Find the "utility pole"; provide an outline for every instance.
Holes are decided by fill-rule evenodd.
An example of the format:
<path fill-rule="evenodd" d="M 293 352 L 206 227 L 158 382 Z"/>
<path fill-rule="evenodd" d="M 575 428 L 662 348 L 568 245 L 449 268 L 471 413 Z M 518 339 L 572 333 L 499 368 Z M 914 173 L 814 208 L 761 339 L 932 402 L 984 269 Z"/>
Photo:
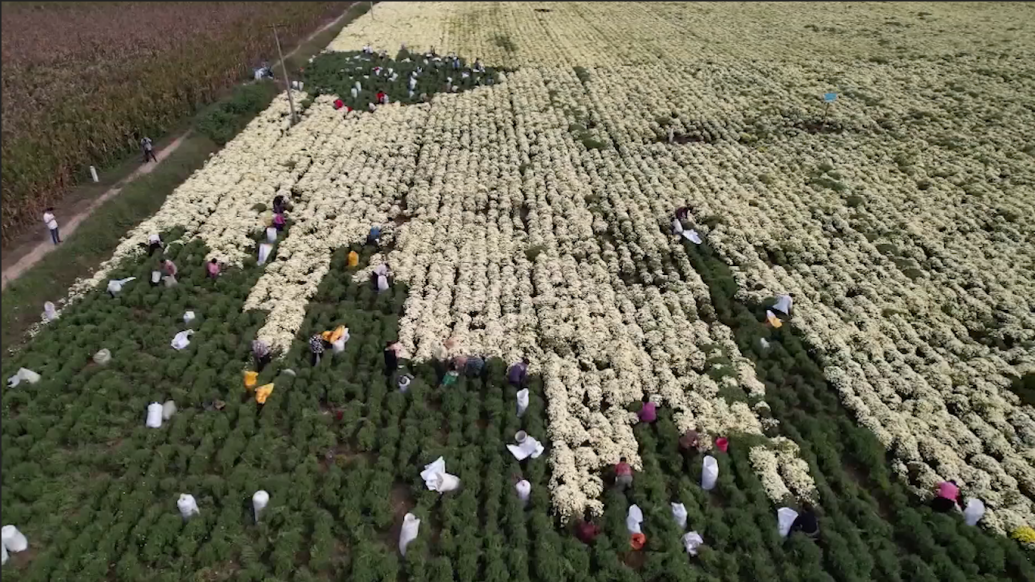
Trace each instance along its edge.
<path fill-rule="evenodd" d="M 291 90 L 292 90 L 288 75 L 285 61 L 282 52 L 281 46 L 277 32 L 277 24 L 272 25 L 280 60 L 280 64 L 283 70 L 289 104 L 291 120 L 291 125 L 294 125 L 296 118 Z"/>

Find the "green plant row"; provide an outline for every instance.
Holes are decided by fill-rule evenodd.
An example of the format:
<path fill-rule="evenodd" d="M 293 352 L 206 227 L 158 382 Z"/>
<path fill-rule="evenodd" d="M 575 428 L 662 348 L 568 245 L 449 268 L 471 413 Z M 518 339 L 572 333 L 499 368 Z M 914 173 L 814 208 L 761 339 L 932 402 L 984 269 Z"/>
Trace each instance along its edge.
<path fill-rule="evenodd" d="M 377 92 L 384 92 L 392 103 L 412 104 L 421 102 L 422 95 L 428 99 L 437 93 L 448 92 L 461 92 L 498 82 L 500 73 L 508 69 L 485 67 L 483 72 L 473 72 L 474 63 L 463 58 L 459 58 L 459 68 L 455 69 L 452 61 L 444 56 L 441 60 L 427 59 L 425 55 L 400 50 L 394 58 L 369 55 L 356 51 L 324 53 L 317 56 L 302 71 L 303 86 L 312 100 L 324 93 L 342 99 L 344 105 L 358 111 L 367 111 L 369 104 L 376 103 Z M 410 77 L 417 72 L 415 87 L 411 96 Z M 361 85 L 357 97 L 352 97 L 352 90 L 357 82 Z M 374 68 L 380 68 L 380 75 L 374 72 Z"/>

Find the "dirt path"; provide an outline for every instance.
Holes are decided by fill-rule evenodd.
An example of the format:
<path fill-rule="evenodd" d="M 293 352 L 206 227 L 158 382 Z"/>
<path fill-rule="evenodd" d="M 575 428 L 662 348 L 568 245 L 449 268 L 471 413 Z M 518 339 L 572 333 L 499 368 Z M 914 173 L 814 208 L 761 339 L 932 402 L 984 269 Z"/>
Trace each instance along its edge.
<path fill-rule="evenodd" d="M 119 194 L 128 183 L 141 176 L 148 174 L 173 152 L 177 149 L 190 132 L 188 131 L 178 137 L 166 147 L 160 150 L 156 149 L 157 162 L 143 164 L 131 174 L 121 180 L 91 203 L 82 211 L 70 217 L 62 217 L 59 221 L 59 230 L 61 237 L 65 239 L 77 230 L 79 225 L 99 207 L 108 200 Z M 9 282 L 17 278 L 57 247 L 48 238 L 35 245 L 32 249 L 13 264 L 3 268 L 0 289 L 5 288 Z M 40 238 L 49 237 L 49 233 L 40 227 L 41 234 Z M 8 252 L 19 252 L 15 248 Z"/>
<path fill-rule="evenodd" d="M 189 134 L 189 129 L 164 148 L 156 151 L 157 163 L 143 164 L 131 174 L 121 180 L 82 210 L 70 217 L 61 216 L 59 220 L 59 232 L 64 240 L 72 235 L 80 224 L 105 202 L 118 195 L 129 182 L 152 171 L 165 159 L 176 150 Z M 8 283 L 16 279 L 56 248 L 49 239 L 49 233 L 40 227 L 40 242 L 32 241 L 4 250 L 4 254 L 22 255 L 17 261 L 3 267 L 0 289 L 5 289 Z M 353 5 L 350 5 L 341 15 L 310 34 L 285 56 L 285 60 L 291 57 L 307 43 L 321 33 L 335 25 L 348 15 Z M 270 66 L 275 67 L 281 64 L 279 60 Z"/>

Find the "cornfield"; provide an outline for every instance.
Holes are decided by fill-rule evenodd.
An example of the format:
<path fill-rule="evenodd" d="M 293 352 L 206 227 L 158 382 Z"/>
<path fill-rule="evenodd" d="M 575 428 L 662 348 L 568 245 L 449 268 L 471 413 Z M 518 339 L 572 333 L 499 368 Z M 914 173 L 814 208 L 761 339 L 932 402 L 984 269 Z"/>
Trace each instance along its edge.
<path fill-rule="evenodd" d="M 247 77 L 253 65 L 276 59 L 276 47 L 269 25 L 280 24 L 281 44 L 290 45 L 313 29 L 320 22 L 343 12 L 347 2 L 278 2 L 128 3 L 3 3 L 2 72 L 2 132 L 3 214 L 0 236 L 5 244 L 21 229 L 34 221 L 46 206 L 56 204 L 70 187 L 87 175 L 87 166 L 107 167 L 138 147 L 133 135 L 138 132 L 155 138 L 169 131 L 173 125 L 217 98 L 221 91 Z"/>

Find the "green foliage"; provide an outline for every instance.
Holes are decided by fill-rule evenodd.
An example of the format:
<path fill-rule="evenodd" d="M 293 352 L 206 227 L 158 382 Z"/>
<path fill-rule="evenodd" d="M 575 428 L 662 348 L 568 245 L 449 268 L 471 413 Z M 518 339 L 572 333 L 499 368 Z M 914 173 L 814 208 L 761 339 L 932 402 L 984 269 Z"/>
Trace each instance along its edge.
<path fill-rule="evenodd" d="M 498 82 L 500 73 L 509 69 L 486 67 L 483 73 L 473 72 L 473 62 L 460 58 L 460 69 L 454 69 L 451 61 L 444 58 L 439 60 L 427 59 L 422 55 L 401 52 L 395 59 L 365 55 L 361 52 L 330 52 L 318 55 L 306 66 L 302 76 L 307 93 L 313 98 L 326 94 L 342 100 L 344 104 L 358 111 L 367 111 L 369 103 L 376 103 L 376 95 L 380 90 L 388 95 L 390 102 L 409 104 L 420 103 L 422 93 L 429 99 L 437 93 L 446 91 L 447 79 L 451 78 L 450 84 L 458 93 Z M 417 83 L 412 96 L 410 95 L 409 80 L 419 67 Z M 361 88 L 356 97 L 352 97 L 352 89 L 358 81 Z M 390 77 L 389 68 L 397 75 L 393 82 Z M 376 67 L 382 68 L 380 76 L 373 71 Z M 463 78 L 463 72 L 469 73 L 469 77 Z"/>
<path fill-rule="evenodd" d="M 493 43 L 497 46 L 503 49 L 507 52 L 516 52 L 517 47 L 510 38 L 509 35 L 500 35 L 498 34 L 493 37 Z"/>
<path fill-rule="evenodd" d="M 269 106 L 278 91 L 275 83 L 270 80 L 237 86 L 230 97 L 215 104 L 200 114 L 195 122 L 195 129 L 219 145 L 224 145 L 240 132 L 256 116 Z"/>

